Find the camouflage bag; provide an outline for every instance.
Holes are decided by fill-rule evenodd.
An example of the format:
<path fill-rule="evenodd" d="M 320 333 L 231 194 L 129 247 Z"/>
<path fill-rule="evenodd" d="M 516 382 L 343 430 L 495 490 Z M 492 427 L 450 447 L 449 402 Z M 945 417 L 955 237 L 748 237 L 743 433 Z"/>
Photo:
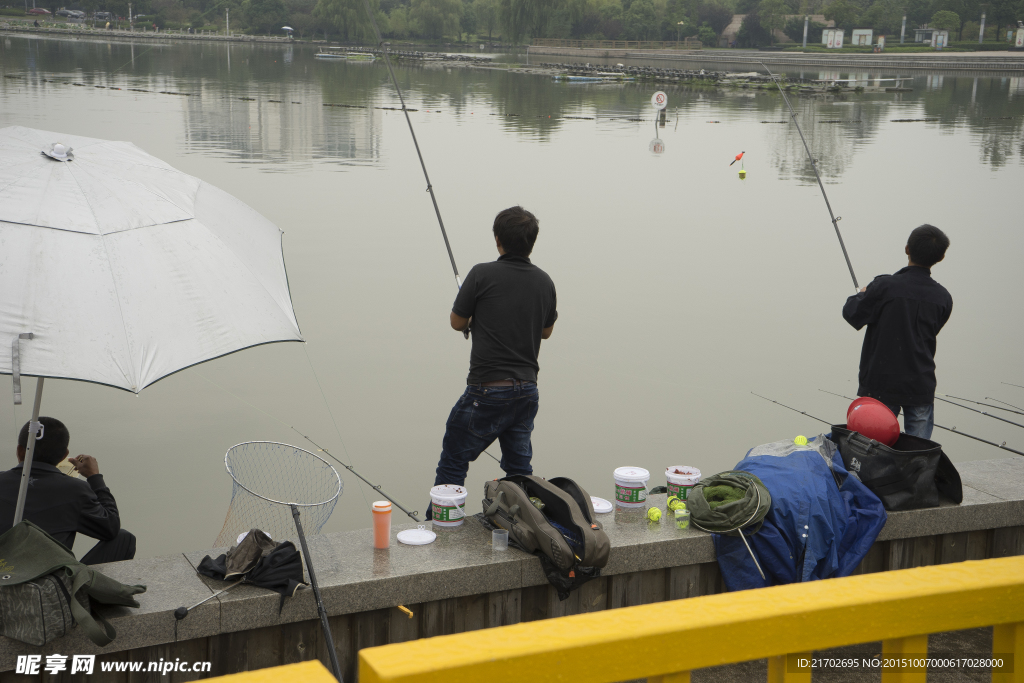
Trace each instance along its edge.
<path fill-rule="evenodd" d="M 32 645 L 41 645 L 66 634 L 76 623 L 93 643 L 103 647 L 114 640 L 116 632 L 106 619 L 92 608 L 96 603 L 140 607 L 133 596 L 145 591 L 145 586 L 122 584 L 79 562 L 69 549 L 30 521 L 24 520 L 0 536 L 0 634 Z"/>
<path fill-rule="evenodd" d="M 75 624 L 71 608 L 71 579 L 66 570 L 60 570 L 45 576 L 19 584 L 0 588 L 0 635 L 35 646 L 40 646 L 66 634 Z M 83 595 L 78 598 L 85 609 L 89 609 L 88 598 Z"/>

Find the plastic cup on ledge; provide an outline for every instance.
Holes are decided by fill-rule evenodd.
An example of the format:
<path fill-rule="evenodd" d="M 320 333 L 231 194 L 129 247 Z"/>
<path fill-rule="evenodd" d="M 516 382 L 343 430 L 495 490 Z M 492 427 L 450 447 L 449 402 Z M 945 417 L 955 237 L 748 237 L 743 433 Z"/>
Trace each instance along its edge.
<path fill-rule="evenodd" d="M 492 549 L 495 551 L 505 551 L 508 547 L 508 531 L 503 529 L 496 529 L 492 531 Z"/>

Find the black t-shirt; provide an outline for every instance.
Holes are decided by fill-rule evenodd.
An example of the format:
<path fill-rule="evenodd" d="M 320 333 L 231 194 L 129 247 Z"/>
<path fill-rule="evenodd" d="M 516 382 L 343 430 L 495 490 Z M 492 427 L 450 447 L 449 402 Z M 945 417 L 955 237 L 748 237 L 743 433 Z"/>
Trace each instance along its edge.
<path fill-rule="evenodd" d="M 844 318 L 857 330 L 867 325 L 861 356 L 858 395 L 873 397 L 887 404 L 906 406 L 927 405 L 933 402 L 936 385 L 935 368 L 936 336 L 950 317 L 953 303 L 949 291 L 931 278 L 929 269 L 918 266 L 909 266 L 892 275 L 877 276 L 864 291 L 848 298 L 843 310 Z"/>
<path fill-rule="evenodd" d="M 537 381 L 538 361 L 542 330 L 553 325 L 557 319 L 555 286 L 548 275 L 530 262 L 529 258 L 505 254 L 494 262 L 478 264 L 470 270 L 451 310 L 457 315 L 473 319 L 471 329 L 472 347 L 468 385 L 511 378 L 526 381 Z"/>

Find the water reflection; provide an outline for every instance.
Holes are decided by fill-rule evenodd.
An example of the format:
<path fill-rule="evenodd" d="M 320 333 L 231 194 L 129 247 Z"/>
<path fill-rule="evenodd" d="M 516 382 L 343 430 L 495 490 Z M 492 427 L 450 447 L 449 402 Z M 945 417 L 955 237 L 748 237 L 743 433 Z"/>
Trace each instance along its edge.
<path fill-rule="evenodd" d="M 191 93 L 182 103 L 187 148 L 198 152 L 216 150 L 244 160 L 270 162 L 263 170 L 277 170 L 275 164 L 323 159 L 344 163 L 374 163 L 379 156 L 382 107 L 398 106 L 382 63 L 318 62 L 309 46 L 113 43 L 96 40 L 62 41 L 17 37 L 3 42 L 4 74 L 25 76 L 20 85 L 42 97 L 48 87 L 60 88 L 62 80 L 87 86 Z M 1024 79 L 923 74 L 911 79 L 912 92 L 792 98 L 824 179 L 834 182 L 840 179 L 860 146 L 871 142 L 892 119 L 937 118 L 940 128 L 968 127 L 974 136 L 982 162 L 997 168 L 1022 157 L 1020 100 L 1024 92 Z M 654 116 L 644 105 L 652 86 L 643 83 L 585 84 L 554 83 L 544 75 L 461 68 L 443 64 L 397 64 L 396 72 L 410 107 L 419 109 L 418 115 L 496 116 L 506 131 L 534 141 L 550 142 L 558 132 L 593 119 L 600 125 L 640 124 Z M 773 144 L 773 165 L 781 177 L 812 183 L 815 178 L 797 134 L 786 122 L 789 114 L 777 93 L 659 85 L 669 94 L 669 119 L 703 125 L 713 109 L 715 119 L 767 122 Z M 792 73 L 803 77 L 876 79 L 894 74 L 830 71 Z M 914 121 L 903 126 L 937 125 Z"/>

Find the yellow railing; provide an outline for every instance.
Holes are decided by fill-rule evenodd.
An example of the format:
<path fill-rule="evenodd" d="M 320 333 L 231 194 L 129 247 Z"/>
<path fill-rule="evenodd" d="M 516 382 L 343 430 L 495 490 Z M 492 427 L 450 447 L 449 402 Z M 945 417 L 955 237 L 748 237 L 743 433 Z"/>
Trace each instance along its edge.
<path fill-rule="evenodd" d="M 646 677 L 650 683 L 689 683 L 689 670 L 768 657 L 768 683 L 811 682 L 810 668 L 797 668 L 794 654 L 882 640 L 884 660 L 927 654 L 927 634 L 994 625 L 993 652 L 1003 660 L 1002 667 L 993 669 L 993 683 L 1024 683 L 1024 557 L 1011 557 L 886 572 L 708 596 L 577 615 L 363 649 L 359 654 L 359 683 L 435 683 L 581 681 L 608 683 Z M 883 683 L 925 683 L 924 671 L 883 667 Z"/>
<path fill-rule="evenodd" d="M 208 683 L 336 683 L 334 676 L 317 660 L 263 669 L 253 671 L 206 679 Z"/>

